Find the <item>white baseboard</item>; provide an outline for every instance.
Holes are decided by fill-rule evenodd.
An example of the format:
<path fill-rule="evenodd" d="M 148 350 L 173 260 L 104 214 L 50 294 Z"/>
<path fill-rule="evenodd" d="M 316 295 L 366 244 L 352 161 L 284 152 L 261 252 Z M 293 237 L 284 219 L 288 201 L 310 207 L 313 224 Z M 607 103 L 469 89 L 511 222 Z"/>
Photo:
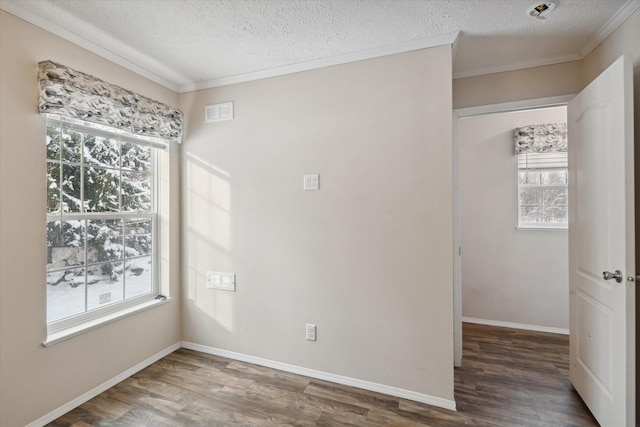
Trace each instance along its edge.
<path fill-rule="evenodd" d="M 455 411 L 456 405 L 454 400 L 449 400 L 395 387 L 334 374 L 315 370 L 257 357 L 183 341 L 181 346 L 184 348 L 254 364 L 292 373 L 345 385 L 385 394 L 410 400 L 435 406 Z"/>
<path fill-rule="evenodd" d="M 179 342 L 166 348 L 129 369 L 116 376 L 74 399 L 66 404 L 60 407 L 27 425 L 26 427 L 42 427 L 103 392 L 127 378 L 157 361 L 181 347 Z"/>
<path fill-rule="evenodd" d="M 462 323 L 469 323 L 485 325 L 519 329 L 542 332 L 553 333 L 558 334 L 569 335 L 569 329 L 550 327 L 544 326 L 523 324 L 517 323 L 500 321 L 490 320 L 468 317 L 462 316 Z"/>

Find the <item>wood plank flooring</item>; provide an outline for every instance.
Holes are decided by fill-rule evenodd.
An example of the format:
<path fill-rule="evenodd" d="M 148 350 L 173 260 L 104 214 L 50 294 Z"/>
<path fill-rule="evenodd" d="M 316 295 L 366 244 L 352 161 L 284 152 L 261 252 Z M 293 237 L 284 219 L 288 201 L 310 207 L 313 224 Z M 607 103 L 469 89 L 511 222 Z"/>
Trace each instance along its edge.
<path fill-rule="evenodd" d="M 61 426 L 260 426 L 281 425 L 304 426 L 532 426 L 598 426 L 568 381 L 568 336 L 469 324 L 463 324 L 463 366 L 455 370 L 455 393 L 458 411 L 454 412 L 415 402 L 184 349 L 176 351 L 49 424 L 54 427 Z"/>

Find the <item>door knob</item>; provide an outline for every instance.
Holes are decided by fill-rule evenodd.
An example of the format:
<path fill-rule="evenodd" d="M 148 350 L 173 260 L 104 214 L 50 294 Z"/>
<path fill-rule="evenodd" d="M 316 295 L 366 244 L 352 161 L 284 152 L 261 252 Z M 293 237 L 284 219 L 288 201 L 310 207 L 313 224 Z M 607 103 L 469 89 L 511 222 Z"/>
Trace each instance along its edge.
<path fill-rule="evenodd" d="M 606 280 L 610 280 L 614 279 L 619 283 L 623 281 L 622 273 L 620 270 L 616 270 L 616 271 L 612 273 L 608 271 L 604 271 L 602 274 L 603 279 Z"/>

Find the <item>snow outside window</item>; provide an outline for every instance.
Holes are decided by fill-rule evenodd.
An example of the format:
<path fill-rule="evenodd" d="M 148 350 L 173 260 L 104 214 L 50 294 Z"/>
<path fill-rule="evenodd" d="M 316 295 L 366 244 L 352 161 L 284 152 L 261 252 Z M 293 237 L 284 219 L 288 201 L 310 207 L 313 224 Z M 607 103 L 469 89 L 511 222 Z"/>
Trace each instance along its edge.
<path fill-rule="evenodd" d="M 567 156 L 566 152 L 542 153 L 526 153 L 517 155 L 518 163 L 518 228 L 566 229 L 568 225 L 567 184 L 568 175 L 567 162 Z"/>
<path fill-rule="evenodd" d="M 47 297 L 47 321 L 50 333 L 153 299 L 158 295 L 156 259 L 157 251 L 157 204 L 156 148 L 162 145 L 101 126 L 97 126 L 76 120 L 48 115 L 46 135 L 47 169 L 46 177 L 47 199 L 46 245 L 47 261 L 46 281 Z"/>

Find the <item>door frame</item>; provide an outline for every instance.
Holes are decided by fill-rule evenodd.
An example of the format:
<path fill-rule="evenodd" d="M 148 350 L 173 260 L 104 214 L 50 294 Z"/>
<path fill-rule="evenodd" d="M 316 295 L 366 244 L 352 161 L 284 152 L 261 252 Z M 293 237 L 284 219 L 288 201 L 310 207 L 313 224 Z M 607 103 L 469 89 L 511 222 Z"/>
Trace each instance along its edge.
<path fill-rule="evenodd" d="M 459 119 L 492 114 L 561 106 L 566 106 L 575 94 L 566 95 L 479 106 L 473 107 L 453 109 L 453 145 L 453 250 L 453 312 L 454 358 L 453 363 L 454 367 L 460 367 L 462 362 L 462 253 L 460 203 L 460 152 Z"/>

